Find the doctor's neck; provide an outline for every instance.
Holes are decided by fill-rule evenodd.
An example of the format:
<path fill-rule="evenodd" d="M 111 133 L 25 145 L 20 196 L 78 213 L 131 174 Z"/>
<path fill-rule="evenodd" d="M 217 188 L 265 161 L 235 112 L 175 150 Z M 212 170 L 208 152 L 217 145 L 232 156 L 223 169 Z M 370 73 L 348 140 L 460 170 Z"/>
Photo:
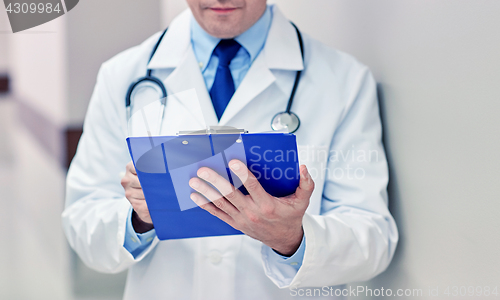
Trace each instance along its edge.
<path fill-rule="evenodd" d="M 192 12 L 194 17 L 200 26 L 209 34 L 215 37 L 223 39 L 233 38 L 241 34 L 250 28 L 254 24 L 255 24 L 264 13 L 266 9 L 266 4 L 267 0 L 186 0 Z"/>

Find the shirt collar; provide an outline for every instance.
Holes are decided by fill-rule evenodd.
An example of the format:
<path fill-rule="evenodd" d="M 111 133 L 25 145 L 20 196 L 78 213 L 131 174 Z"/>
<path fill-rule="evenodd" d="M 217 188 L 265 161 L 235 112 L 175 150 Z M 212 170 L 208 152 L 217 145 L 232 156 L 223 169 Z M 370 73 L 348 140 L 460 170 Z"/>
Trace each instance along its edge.
<path fill-rule="evenodd" d="M 272 21 L 272 14 L 271 5 L 268 5 L 264 13 L 259 20 L 246 31 L 234 39 L 246 50 L 250 57 L 250 62 L 253 62 L 263 48 L 266 41 L 268 32 Z M 212 55 L 213 51 L 221 39 L 212 36 L 202 29 L 200 25 L 196 21 L 192 15 L 191 17 L 191 39 L 196 58 L 197 58 L 200 63 L 201 70 L 204 71 L 208 64 Z"/>

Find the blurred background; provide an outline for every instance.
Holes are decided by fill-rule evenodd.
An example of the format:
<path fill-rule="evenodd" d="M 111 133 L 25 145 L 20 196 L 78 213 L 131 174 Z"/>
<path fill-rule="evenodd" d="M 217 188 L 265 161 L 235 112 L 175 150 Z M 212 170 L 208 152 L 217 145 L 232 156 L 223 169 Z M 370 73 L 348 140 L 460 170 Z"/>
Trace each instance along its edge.
<path fill-rule="evenodd" d="M 399 226 L 400 242 L 394 259 L 388 270 L 370 282 L 356 283 L 375 288 L 420 289 L 439 288 L 441 296 L 447 287 L 494 287 L 500 285 L 500 217 L 500 80 L 500 1 L 494 0 L 276 0 L 283 12 L 305 32 L 333 47 L 351 53 L 371 68 L 378 82 L 385 143 L 391 169 L 390 208 Z M 121 299 L 126 274 L 111 275 L 99 274 L 85 267 L 66 244 L 59 219 L 63 208 L 66 169 L 75 149 L 100 64 L 122 50 L 135 45 L 167 26 L 172 19 L 187 6 L 183 0 L 85 0 L 65 16 L 30 30 L 12 34 L 4 7 L 0 7 L 0 230 L 0 299 Z"/>

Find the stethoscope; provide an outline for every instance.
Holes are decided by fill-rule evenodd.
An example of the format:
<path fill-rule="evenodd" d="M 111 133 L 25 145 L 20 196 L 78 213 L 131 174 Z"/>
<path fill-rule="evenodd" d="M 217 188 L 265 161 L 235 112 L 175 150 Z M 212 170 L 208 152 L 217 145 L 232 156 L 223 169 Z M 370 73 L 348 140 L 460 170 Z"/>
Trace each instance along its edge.
<path fill-rule="evenodd" d="M 274 131 L 285 130 L 291 133 L 296 132 L 300 126 L 300 118 L 293 112 L 291 110 L 297 88 L 300 81 L 302 70 L 297 70 L 296 77 L 288 102 L 286 110 L 278 113 L 274 116 L 271 122 L 271 127 Z M 127 121 L 131 119 L 131 98 L 135 88 L 142 83 L 148 82 L 159 87 L 162 94 L 162 98 L 160 112 L 160 127 L 163 120 L 164 111 L 166 103 L 167 93 L 166 89 L 162 81 L 156 77 L 152 76 L 152 69 L 147 69 L 146 76 L 138 79 L 129 86 L 126 96 Z M 300 47 L 302 59 L 304 64 L 304 49 L 302 36 L 296 25 L 292 23 L 292 24 L 296 30 Z M 168 27 L 162 34 L 155 45 L 148 61 L 148 63 L 151 61 L 168 29 Z"/>

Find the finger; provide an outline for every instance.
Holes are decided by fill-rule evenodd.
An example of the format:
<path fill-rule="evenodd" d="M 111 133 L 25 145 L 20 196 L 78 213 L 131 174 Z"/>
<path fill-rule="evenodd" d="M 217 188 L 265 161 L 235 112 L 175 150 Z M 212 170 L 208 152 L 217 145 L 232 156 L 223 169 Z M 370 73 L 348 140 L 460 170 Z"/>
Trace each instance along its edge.
<path fill-rule="evenodd" d="M 136 189 L 142 189 L 142 187 L 138 178 L 136 175 L 129 174 L 129 187 Z"/>
<path fill-rule="evenodd" d="M 315 186 L 314 182 L 308 171 L 306 166 L 301 164 L 300 169 L 300 177 L 299 186 L 296 190 L 295 194 L 298 199 L 305 200 L 309 200 L 314 190 L 314 186 Z"/>
<path fill-rule="evenodd" d="M 137 215 L 140 220 L 147 223 L 152 223 L 152 221 L 150 215 L 149 210 L 145 201 L 134 200 L 130 202 L 133 208 L 133 209 Z"/>
<path fill-rule="evenodd" d="M 213 185 L 220 193 L 240 211 L 245 207 L 247 199 L 238 189 L 235 189 L 233 185 L 224 178 L 211 169 L 209 168 L 203 167 L 198 170 L 197 175 L 201 178 Z"/>
<path fill-rule="evenodd" d="M 131 173 L 135 175 L 137 175 L 136 169 L 135 168 L 133 164 L 133 162 L 129 162 L 126 166 L 126 170 Z"/>
<path fill-rule="evenodd" d="M 256 203 L 258 203 L 269 197 L 269 195 L 264 189 L 260 183 L 250 170 L 249 170 L 245 164 L 238 160 L 235 159 L 230 161 L 229 166 L 231 168 L 232 172 L 236 174 L 243 184 Z"/>
<path fill-rule="evenodd" d="M 132 198 L 130 201 L 130 202 L 134 208 L 135 209 L 137 209 L 141 211 L 147 210 L 145 211 L 149 211 L 148 210 L 147 202 L 144 200 Z"/>
<path fill-rule="evenodd" d="M 233 226 L 235 223 L 233 218 L 223 211 L 216 207 L 213 203 L 209 202 L 206 198 L 201 195 L 196 193 L 192 193 L 190 197 L 198 206 L 231 226 Z"/>
<path fill-rule="evenodd" d="M 189 185 L 198 192 L 204 196 L 214 204 L 218 208 L 226 213 L 231 216 L 233 216 L 239 213 L 238 209 L 230 202 L 223 197 L 219 192 L 210 186 L 202 180 L 198 178 L 193 178 L 189 181 Z"/>
<path fill-rule="evenodd" d="M 127 199 L 135 199 L 143 201 L 145 200 L 144 194 L 143 194 L 142 190 L 136 189 L 128 189 L 125 191 L 125 195 Z"/>

